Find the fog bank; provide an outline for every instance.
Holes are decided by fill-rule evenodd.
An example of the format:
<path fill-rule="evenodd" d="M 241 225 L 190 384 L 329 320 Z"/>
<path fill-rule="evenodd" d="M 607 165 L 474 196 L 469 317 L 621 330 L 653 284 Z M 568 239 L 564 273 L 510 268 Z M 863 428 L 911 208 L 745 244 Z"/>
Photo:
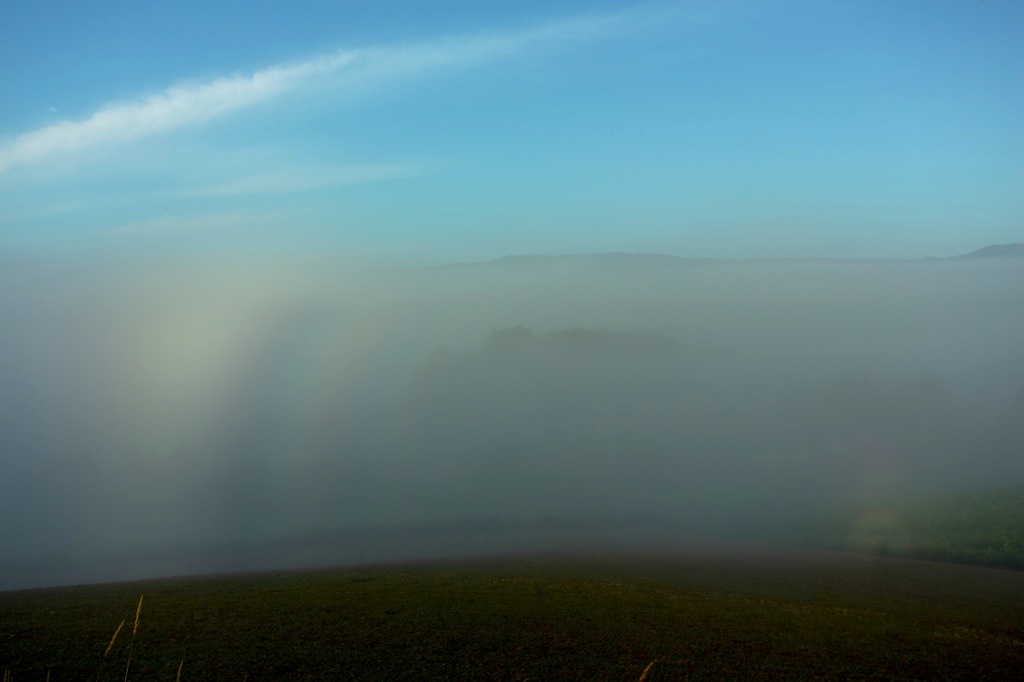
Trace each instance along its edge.
<path fill-rule="evenodd" d="M 0 499 L 0 588 L 33 583 L 24 566 L 50 564 L 55 582 L 123 576 L 76 568 L 111 556 L 155 557 L 142 572 L 153 575 L 176 570 L 175 556 L 220 546 L 228 569 L 246 568 L 248 548 L 303 538 L 303 547 L 352 542 L 350 529 L 440 527 L 477 522 L 563 528 L 566 518 L 593 524 L 669 527 L 704 537 L 752 537 L 784 531 L 845 501 L 1024 483 L 1024 259 L 862 262 L 796 261 L 726 262 L 664 260 L 640 255 L 558 259 L 530 258 L 421 270 L 387 270 L 320 261 L 180 259 L 142 265 L 79 263 L 57 266 L 13 260 L 0 269 L 0 461 L 4 492 Z"/>

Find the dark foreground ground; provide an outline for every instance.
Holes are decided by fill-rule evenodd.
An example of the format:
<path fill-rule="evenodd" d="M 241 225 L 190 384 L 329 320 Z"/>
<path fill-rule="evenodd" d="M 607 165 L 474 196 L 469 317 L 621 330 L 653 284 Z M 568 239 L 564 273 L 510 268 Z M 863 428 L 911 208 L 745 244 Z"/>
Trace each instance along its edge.
<path fill-rule="evenodd" d="M 823 552 L 719 544 L 676 553 L 528 557 L 174 579 L 0 593 L 0 669 L 14 681 L 123 679 L 131 646 L 130 680 L 167 680 L 185 680 L 638 680 L 652 661 L 646 680 L 719 679 L 1019 679 L 1024 667 L 1024 573 L 972 567 Z M 140 593 L 145 595 L 132 646 L 132 629 Z M 103 653 L 121 621 L 128 620 L 106 657 Z"/>

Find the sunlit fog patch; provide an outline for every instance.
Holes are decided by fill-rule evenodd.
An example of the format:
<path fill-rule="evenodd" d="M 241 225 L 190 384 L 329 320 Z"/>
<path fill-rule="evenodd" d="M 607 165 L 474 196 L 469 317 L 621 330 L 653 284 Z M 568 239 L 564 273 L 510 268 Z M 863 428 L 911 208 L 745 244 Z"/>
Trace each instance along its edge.
<path fill-rule="evenodd" d="M 894 535 L 899 535 L 905 529 L 901 516 L 891 510 L 883 509 L 871 509 L 861 514 L 855 521 L 852 532 L 848 539 L 850 544 L 855 547 L 872 551 L 886 551 L 898 549 L 887 544 Z"/>

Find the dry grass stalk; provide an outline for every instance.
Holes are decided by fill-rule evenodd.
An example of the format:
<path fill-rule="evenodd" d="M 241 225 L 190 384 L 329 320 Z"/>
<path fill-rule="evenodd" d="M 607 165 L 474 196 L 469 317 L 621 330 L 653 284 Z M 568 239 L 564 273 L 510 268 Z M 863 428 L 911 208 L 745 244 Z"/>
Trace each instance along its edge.
<path fill-rule="evenodd" d="M 650 662 L 643 671 L 641 676 L 638 682 L 644 682 L 648 676 L 657 659 L 656 658 Z"/>
<path fill-rule="evenodd" d="M 112 637 L 104 653 L 104 658 L 108 654 L 112 648 L 115 642 L 118 635 L 126 621 L 124 619 L 118 627 Z"/>
<path fill-rule="evenodd" d="M 180 678 L 183 664 L 183 658 L 179 664 L 178 672 L 177 670 L 176 682 L 180 682 Z"/>
<path fill-rule="evenodd" d="M 137 607 L 133 628 L 133 638 L 138 626 L 143 598 L 144 595 L 140 594 L 140 598 Z"/>
<path fill-rule="evenodd" d="M 106 657 L 110 652 L 116 640 L 126 621 L 122 619 L 122 621 L 114 633 L 106 649 L 105 650 L 98 669 L 96 678 L 98 682 L 105 662 Z"/>
<path fill-rule="evenodd" d="M 132 637 L 131 643 L 129 649 L 128 659 L 126 664 L 125 677 L 124 676 L 125 682 L 127 682 L 128 675 L 134 643 L 136 633 L 139 622 L 143 597 L 140 593 L 140 598 L 138 603 L 133 626 Z"/>

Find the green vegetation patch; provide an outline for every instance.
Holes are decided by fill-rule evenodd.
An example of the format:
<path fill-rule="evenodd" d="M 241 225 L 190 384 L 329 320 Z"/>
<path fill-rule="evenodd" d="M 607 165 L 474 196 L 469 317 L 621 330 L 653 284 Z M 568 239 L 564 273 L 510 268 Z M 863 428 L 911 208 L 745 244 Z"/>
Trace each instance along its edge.
<path fill-rule="evenodd" d="M 888 556 L 953 562 L 1018 570 L 1024 570 L 1024 488 L 1015 488 L 956 494 L 933 495 L 869 504 L 857 505 L 845 510 L 828 523 L 812 530 L 806 539 L 812 544 L 866 551 Z"/>

